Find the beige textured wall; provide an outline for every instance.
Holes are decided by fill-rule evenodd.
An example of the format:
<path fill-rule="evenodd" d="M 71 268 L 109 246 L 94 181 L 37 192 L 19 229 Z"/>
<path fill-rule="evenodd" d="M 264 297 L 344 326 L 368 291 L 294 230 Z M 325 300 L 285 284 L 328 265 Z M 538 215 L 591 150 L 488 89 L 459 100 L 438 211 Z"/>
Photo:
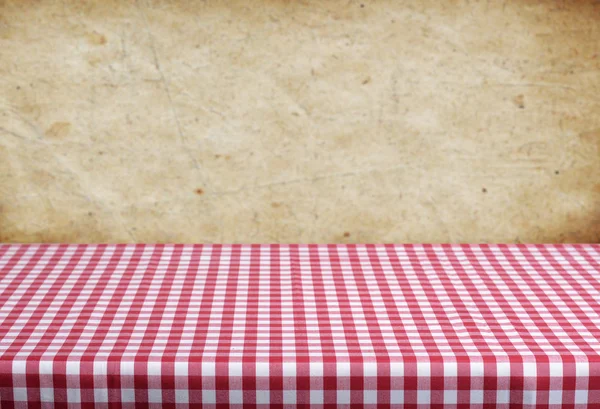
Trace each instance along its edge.
<path fill-rule="evenodd" d="M 281 1 L 12 1 L 0 0 L 0 241 L 19 242 L 591 242 L 600 241 L 600 5 L 599 1 L 451 1 L 447 0 Z"/>

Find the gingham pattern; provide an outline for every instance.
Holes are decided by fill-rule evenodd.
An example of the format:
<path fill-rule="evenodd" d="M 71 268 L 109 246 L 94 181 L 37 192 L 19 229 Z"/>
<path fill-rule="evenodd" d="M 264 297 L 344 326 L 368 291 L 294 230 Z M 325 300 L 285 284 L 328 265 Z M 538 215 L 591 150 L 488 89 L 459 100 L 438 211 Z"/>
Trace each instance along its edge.
<path fill-rule="evenodd" d="M 243 407 L 294 407 L 495 408 L 600 408 L 600 245 L 0 245 L 0 408 L 14 408 Z"/>

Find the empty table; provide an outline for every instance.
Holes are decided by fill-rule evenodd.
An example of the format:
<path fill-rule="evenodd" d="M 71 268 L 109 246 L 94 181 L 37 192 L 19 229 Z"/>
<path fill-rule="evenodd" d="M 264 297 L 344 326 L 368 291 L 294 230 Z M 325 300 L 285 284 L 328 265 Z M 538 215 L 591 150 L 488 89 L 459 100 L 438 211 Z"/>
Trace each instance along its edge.
<path fill-rule="evenodd" d="M 0 245 L 0 407 L 5 408 L 250 407 L 539 408 L 575 408 L 600 407 L 600 245 L 80 245 L 46 244 L 42 245 Z"/>

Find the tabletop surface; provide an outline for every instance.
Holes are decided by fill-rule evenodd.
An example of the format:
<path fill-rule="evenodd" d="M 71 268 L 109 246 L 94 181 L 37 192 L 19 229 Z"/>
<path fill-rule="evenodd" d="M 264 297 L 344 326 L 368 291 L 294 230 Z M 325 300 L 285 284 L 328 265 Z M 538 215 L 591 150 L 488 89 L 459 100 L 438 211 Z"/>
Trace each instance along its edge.
<path fill-rule="evenodd" d="M 281 385 L 242 384 L 232 389 L 254 391 L 251 399 L 242 394 L 237 403 L 259 400 L 259 390 L 279 389 L 281 395 L 271 392 L 270 399 L 285 402 L 285 376 L 294 377 L 294 403 L 301 399 L 299 390 L 309 391 L 306 400 L 319 404 L 327 404 L 326 390 L 341 390 L 339 381 L 327 388 L 328 375 L 350 377 L 348 391 L 361 389 L 361 402 L 371 399 L 365 389 L 394 391 L 390 381 L 396 371 L 402 372 L 402 396 L 374 394 L 374 402 L 406 401 L 411 390 L 419 403 L 435 401 L 434 391 L 423 397 L 419 390 L 460 392 L 461 371 L 466 369 L 470 388 L 477 377 L 483 382 L 474 389 L 482 392 L 492 388 L 496 402 L 500 402 L 501 379 L 520 379 L 519 387 L 506 383 L 506 390 L 522 389 L 519 403 L 567 399 L 567 388 L 573 405 L 600 401 L 600 245 L 56 245 L 0 245 L 0 387 L 7 402 L 44 400 L 43 375 L 84 371 L 88 364 L 92 374 L 103 366 L 105 375 L 118 370 L 122 374 L 139 375 L 142 362 L 144 375 L 184 372 L 189 384 L 193 365 L 197 365 L 199 377 L 210 375 L 217 385 L 199 387 L 203 403 L 219 403 L 219 390 L 230 389 L 225 399 L 230 403 L 238 399 L 231 393 L 233 377 L 247 383 L 249 376 L 283 379 Z M 39 395 L 18 391 L 18 373 L 34 374 Z M 552 394 L 552 377 L 563 376 L 560 399 Z M 79 391 L 75 396 L 66 392 L 66 398 L 86 402 Z M 371 387 L 365 384 L 370 375 L 379 380 Z M 308 380 L 305 389 L 298 385 L 304 375 Z M 360 386 L 352 385 L 353 376 L 362 379 Z M 219 375 L 230 380 L 225 386 L 219 383 Z M 569 388 L 565 380 L 571 372 L 573 384 Z M 435 374 L 439 374 L 443 384 L 435 386 Z M 318 386 L 309 383 L 315 377 L 322 380 Z M 121 384 L 118 399 L 126 396 Z M 25 380 L 22 390 L 32 389 Z M 409 368 L 414 368 L 412 387 Z M 186 387 L 185 403 L 191 399 Z M 158 401 L 169 401 L 166 393 Z M 79 376 L 77 387 L 85 381 Z M 111 387 L 102 388 L 109 395 Z"/>

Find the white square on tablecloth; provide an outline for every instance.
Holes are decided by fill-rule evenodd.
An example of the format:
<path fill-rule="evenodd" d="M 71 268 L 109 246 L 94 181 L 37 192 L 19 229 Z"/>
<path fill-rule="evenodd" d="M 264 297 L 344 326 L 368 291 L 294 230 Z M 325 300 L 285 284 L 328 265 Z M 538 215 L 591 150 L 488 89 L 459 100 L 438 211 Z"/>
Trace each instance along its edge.
<path fill-rule="evenodd" d="M 242 404 L 243 402 L 243 391 L 241 390 L 230 390 L 229 392 L 229 396 L 230 404 Z"/>
<path fill-rule="evenodd" d="M 13 398 L 15 402 L 26 402 L 28 401 L 27 388 L 22 388 L 18 387 L 20 388 L 13 388 Z"/>
<path fill-rule="evenodd" d="M 319 362 L 311 362 L 310 365 L 310 376 L 313 377 L 319 377 L 323 376 L 323 364 Z"/>
<path fill-rule="evenodd" d="M 589 375 L 589 363 L 587 362 L 577 362 L 575 363 L 576 373 L 576 377 L 581 378 L 590 376 Z"/>
<path fill-rule="evenodd" d="M 203 390 L 202 395 L 202 403 L 205 404 L 215 404 L 216 402 L 216 391 L 212 390 Z"/>
<path fill-rule="evenodd" d="M 417 404 L 429 404 L 430 402 L 430 398 L 431 394 L 429 390 L 421 390 L 417 391 Z"/>
<path fill-rule="evenodd" d="M 135 372 L 135 363 L 131 361 L 122 361 L 120 364 L 120 375 L 133 375 Z"/>
<path fill-rule="evenodd" d="M 470 372 L 471 378 L 475 377 L 476 378 L 480 378 L 483 376 L 484 372 L 484 366 L 483 362 L 471 362 L 470 367 Z"/>
<path fill-rule="evenodd" d="M 93 364 L 93 371 L 94 375 L 106 375 L 108 370 L 108 366 L 107 362 L 101 361 L 95 361 Z"/>
<path fill-rule="evenodd" d="M 135 390 L 133 389 L 122 389 L 121 392 L 121 398 L 122 402 L 127 403 L 134 403 L 135 401 Z"/>
<path fill-rule="evenodd" d="M 496 403 L 499 404 L 508 404 L 510 401 L 510 391 L 508 390 L 498 390 L 496 396 Z"/>
<path fill-rule="evenodd" d="M 428 378 L 430 377 L 431 369 L 431 364 L 427 362 L 420 362 L 418 363 L 417 364 L 417 376 L 419 377 Z"/>
<path fill-rule="evenodd" d="M 13 374 L 26 374 L 26 362 L 24 361 L 14 361 L 12 365 L 12 370 Z"/>
<path fill-rule="evenodd" d="M 243 366 L 242 362 L 230 362 L 229 365 L 229 376 L 232 377 L 241 377 L 243 373 Z"/>
<path fill-rule="evenodd" d="M 40 398 L 41 402 L 54 402 L 54 392 L 53 388 L 40 388 Z"/>
<path fill-rule="evenodd" d="M 269 404 L 270 402 L 270 391 L 266 390 L 257 390 L 256 393 L 256 403 L 259 404 Z"/>
<path fill-rule="evenodd" d="M 188 364 L 185 362 L 175 362 L 174 367 L 174 372 L 176 376 L 187 376 L 188 374 L 188 369 L 189 371 Z"/>
<path fill-rule="evenodd" d="M 350 376 L 350 363 L 348 362 L 337 362 L 336 365 L 336 373 L 338 377 L 345 377 Z"/>
<path fill-rule="evenodd" d="M 446 377 L 456 377 L 457 375 L 457 364 L 458 363 L 454 362 L 443 363 L 443 368 L 445 378 Z"/>
<path fill-rule="evenodd" d="M 80 373 L 80 362 L 68 361 L 66 364 L 66 374 L 69 375 L 79 375 Z"/>
<path fill-rule="evenodd" d="M 162 390 L 158 389 L 149 389 L 148 392 L 148 402 L 151 403 L 162 403 Z"/>
<path fill-rule="evenodd" d="M 444 392 L 443 403 L 446 404 L 450 405 L 458 403 L 457 402 L 457 390 L 445 390 Z"/>
<path fill-rule="evenodd" d="M 294 362 L 284 362 L 282 368 L 283 376 L 286 377 L 295 377 L 297 374 L 296 363 Z"/>
<path fill-rule="evenodd" d="M 377 404 L 377 391 L 375 390 L 365 390 L 363 393 L 363 398 L 364 404 Z"/>
<path fill-rule="evenodd" d="M 201 370 L 203 378 L 205 376 L 211 377 L 209 376 L 214 376 L 216 372 L 216 369 L 215 362 L 202 362 Z"/>
<path fill-rule="evenodd" d="M 350 391 L 348 390 L 338 390 L 337 393 L 337 404 L 350 404 Z"/>
<path fill-rule="evenodd" d="M 311 390 L 310 393 L 310 404 L 317 404 L 315 405 L 323 404 L 324 399 L 324 395 L 322 390 Z"/>
<path fill-rule="evenodd" d="M 535 390 L 525 390 L 527 391 L 523 391 L 523 404 L 526 405 L 535 405 L 536 403 L 536 397 L 537 395 Z"/>
<path fill-rule="evenodd" d="M 577 404 L 588 404 L 588 394 L 589 394 L 587 390 L 576 390 L 575 393 L 574 403 Z"/>
<path fill-rule="evenodd" d="M 290 390 L 286 390 L 284 391 L 283 392 L 283 403 L 286 404 L 296 404 L 296 391 Z"/>
<path fill-rule="evenodd" d="M 189 402 L 189 391 L 187 390 L 183 390 L 179 389 L 175 391 L 175 400 L 177 404 L 188 404 Z"/>
<path fill-rule="evenodd" d="M 496 364 L 497 376 L 500 377 L 504 378 L 505 377 L 509 377 L 511 373 L 511 369 L 510 364 L 509 362 L 500 362 Z"/>
<path fill-rule="evenodd" d="M 148 362 L 147 367 L 147 371 L 148 376 L 161 376 L 162 370 L 162 364 L 159 362 Z"/>
<path fill-rule="evenodd" d="M 402 390 L 392 390 L 390 393 L 390 404 L 403 404 L 404 402 L 404 391 Z"/>
<path fill-rule="evenodd" d="M 108 401 L 108 390 L 106 389 L 94 389 L 94 401 L 97 403 L 107 403 Z"/>
<path fill-rule="evenodd" d="M 549 392 L 549 402 L 547 402 L 551 405 L 558 405 L 562 404 L 562 393 L 564 393 L 560 390 L 553 390 Z"/>
<path fill-rule="evenodd" d="M 67 399 L 69 403 L 80 403 L 81 401 L 81 393 L 80 389 L 69 388 L 71 389 L 67 389 Z"/>
<path fill-rule="evenodd" d="M 470 393 L 470 403 L 473 404 L 482 404 L 484 399 L 484 395 L 483 390 L 471 390 Z"/>
<path fill-rule="evenodd" d="M 558 362 L 553 362 L 549 363 L 549 376 L 554 377 L 562 377 L 563 375 L 563 364 Z"/>
<path fill-rule="evenodd" d="M 394 377 L 404 376 L 404 364 L 401 362 L 392 362 L 390 365 L 390 374 L 393 378 Z"/>
<path fill-rule="evenodd" d="M 537 367 L 536 363 L 530 362 L 527 362 L 523 363 L 523 376 L 525 379 L 530 378 L 535 378 L 537 375 Z"/>
<path fill-rule="evenodd" d="M 45 375 L 50 375 L 54 373 L 53 362 L 51 361 L 40 361 L 39 364 L 39 373 Z"/>
<path fill-rule="evenodd" d="M 377 376 L 377 363 L 375 362 L 364 362 L 363 365 L 363 373 L 365 377 L 372 377 Z"/>
<path fill-rule="evenodd" d="M 267 362 L 257 362 L 256 365 L 256 376 L 261 377 L 268 377 L 269 375 L 269 363 Z"/>

